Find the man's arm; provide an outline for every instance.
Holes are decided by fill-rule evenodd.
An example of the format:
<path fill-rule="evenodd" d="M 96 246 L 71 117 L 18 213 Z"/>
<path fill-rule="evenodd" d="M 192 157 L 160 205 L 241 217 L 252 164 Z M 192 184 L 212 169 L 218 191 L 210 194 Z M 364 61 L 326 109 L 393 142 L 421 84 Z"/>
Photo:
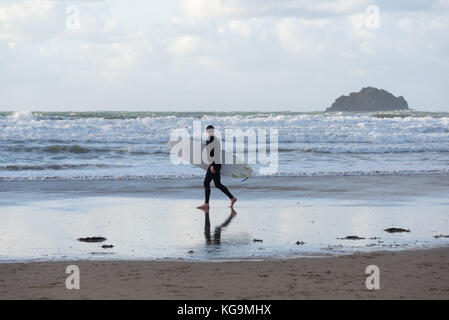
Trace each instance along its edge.
<path fill-rule="evenodd" d="M 210 170 L 212 174 L 215 174 L 215 161 L 213 161 L 210 165 Z M 214 157 L 214 155 L 215 151 L 213 147 L 209 152 L 209 157 L 213 159 Z M 206 146 L 212 143 L 215 139 L 214 135 L 213 137 L 212 135 L 209 140 L 206 142 Z"/>

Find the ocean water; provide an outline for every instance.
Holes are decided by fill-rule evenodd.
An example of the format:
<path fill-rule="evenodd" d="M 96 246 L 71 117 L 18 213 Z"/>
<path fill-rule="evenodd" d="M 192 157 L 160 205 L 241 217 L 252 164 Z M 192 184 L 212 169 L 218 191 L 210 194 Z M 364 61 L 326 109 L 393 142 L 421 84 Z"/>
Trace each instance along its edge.
<path fill-rule="evenodd" d="M 167 142 L 173 129 L 184 128 L 191 131 L 194 120 L 200 120 L 203 127 L 210 124 L 223 131 L 228 128 L 245 130 L 251 128 L 279 129 L 279 157 L 278 171 L 271 175 L 288 176 L 380 175 L 449 174 L 449 113 L 429 113 L 412 111 L 384 113 L 301 113 L 285 112 L 271 113 L 255 112 L 249 113 L 151 112 L 0 112 L 0 181 L 20 180 L 75 179 L 179 179 L 203 176 L 203 171 L 192 166 L 171 164 Z M 260 166 L 256 164 L 254 168 L 257 174 Z"/>

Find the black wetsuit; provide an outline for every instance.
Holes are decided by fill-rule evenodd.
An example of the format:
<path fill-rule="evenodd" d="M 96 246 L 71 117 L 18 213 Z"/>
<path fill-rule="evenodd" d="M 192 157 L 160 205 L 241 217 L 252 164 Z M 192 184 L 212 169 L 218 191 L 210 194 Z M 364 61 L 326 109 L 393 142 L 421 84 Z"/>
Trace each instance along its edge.
<path fill-rule="evenodd" d="M 228 189 L 228 188 L 221 183 L 220 172 L 221 168 L 221 164 L 216 164 L 215 162 L 211 162 L 213 163 L 209 166 L 204 179 L 205 197 L 205 203 L 209 203 L 210 194 L 211 190 L 210 188 L 210 184 L 213 179 L 215 186 L 215 187 L 219 189 L 224 193 L 232 200 L 233 196 Z M 214 141 L 214 136 L 211 136 L 206 142 L 206 146 Z M 214 150 L 213 148 L 210 152 L 210 157 L 213 158 L 214 156 Z M 213 166 L 215 171 L 215 175 L 211 171 L 211 166 Z"/>

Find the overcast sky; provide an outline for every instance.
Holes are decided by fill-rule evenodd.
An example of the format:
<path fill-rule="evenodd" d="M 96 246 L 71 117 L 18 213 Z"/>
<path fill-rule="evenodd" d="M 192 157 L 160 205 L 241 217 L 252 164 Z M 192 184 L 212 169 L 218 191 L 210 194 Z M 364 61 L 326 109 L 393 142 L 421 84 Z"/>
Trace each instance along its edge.
<path fill-rule="evenodd" d="M 179 0 L 169 1 L 147 0 L 100 0 L 68 1 L 34 0 L 0 0 L 0 111 L 15 110 L 211 110 L 216 111 L 285 110 L 298 111 L 325 110 L 338 96 L 369 86 L 383 88 L 398 96 L 404 96 L 412 108 L 429 111 L 449 111 L 449 0 L 372 1 L 358 0 L 319 1 L 313 0 Z M 376 12 L 370 4 L 379 8 L 379 25 L 376 19 Z"/>

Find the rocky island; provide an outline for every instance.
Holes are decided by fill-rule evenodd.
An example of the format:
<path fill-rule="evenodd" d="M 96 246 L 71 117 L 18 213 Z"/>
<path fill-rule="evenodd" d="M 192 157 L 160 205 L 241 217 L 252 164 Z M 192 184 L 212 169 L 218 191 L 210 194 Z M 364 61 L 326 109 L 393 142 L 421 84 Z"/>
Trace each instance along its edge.
<path fill-rule="evenodd" d="M 358 93 L 354 92 L 347 96 L 343 95 L 336 99 L 332 106 L 326 109 L 326 111 L 340 111 L 349 112 L 353 111 L 360 112 L 388 111 L 401 110 L 407 110 L 409 109 L 407 101 L 402 96 L 396 97 L 385 90 L 372 87 L 367 87 L 360 90 Z"/>

